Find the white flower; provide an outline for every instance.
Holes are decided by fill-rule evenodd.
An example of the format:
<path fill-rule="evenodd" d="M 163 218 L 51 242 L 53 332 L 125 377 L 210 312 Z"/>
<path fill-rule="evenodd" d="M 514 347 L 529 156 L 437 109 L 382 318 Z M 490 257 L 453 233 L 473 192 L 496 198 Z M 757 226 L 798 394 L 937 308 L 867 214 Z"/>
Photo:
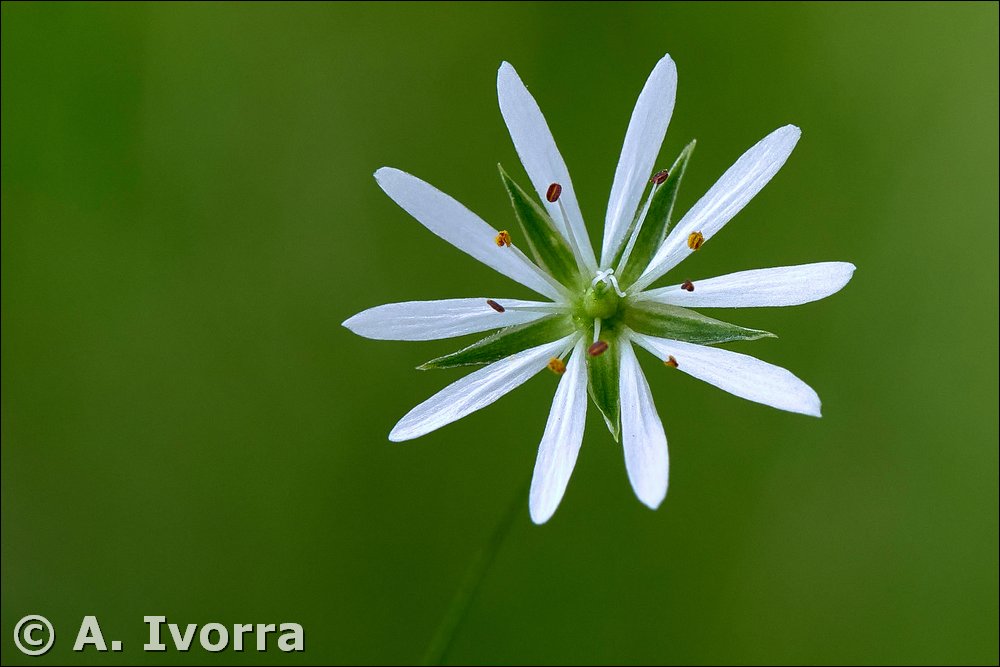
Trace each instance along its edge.
<path fill-rule="evenodd" d="M 638 499 L 655 510 L 665 497 L 668 483 L 667 439 L 632 344 L 646 349 L 668 365 L 736 395 L 788 411 L 820 417 L 820 400 L 812 389 L 788 371 L 749 356 L 710 346 L 718 343 L 759 338 L 770 334 L 721 322 L 690 311 L 689 307 L 750 307 L 794 305 L 820 299 L 840 290 L 850 279 L 855 267 L 850 263 L 832 262 L 747 271 L 655 289 L 646 289 L 707 241 L 752 199 L 782 166 L 800 137 L 800 130 L 791 124 L 777 129 L 746 152 L 668 232 L 674 199 L 694 144 L 687 146 L 670 170 L 650 177 L 673 110 L 677 78 L 674 62 L 665 55 L 651 72 L 632 113 L 610 195 L 599 260 L 592 247 L 568 172 L 538 105 L 509 63 L 500 66 L 497 83 L 500 107 L 519 156 L 541 202 L 541 206 L 501 171 L 524 236 L 493 228 L 461 204 L 418 178 L 396 169 L 382 167 L 374 174 L 379 185 L 395 202 L 434 233 L 480 261 L 547 298 L 548 302 L 486 297 L 388 304 L 367 310 L 343 322 L 353 332 L 373 339 L 430 340 L 501 329 L 496 333 L 456 353 L 428 362 L 422 369 L 487 363 L 415 407 L 390 431 L 389 440 L 402 441 L 419 437 L 487 406 L 548 367 L 561 375 L 539 449 L 530 492 L 530 515 L 537 524 L 549 520 L 563 496 L 583 438 L 588 392 L 617 440 L 620 429 L 627 474 Z M 647 181 L 653 184 L 643 202 Z"/>

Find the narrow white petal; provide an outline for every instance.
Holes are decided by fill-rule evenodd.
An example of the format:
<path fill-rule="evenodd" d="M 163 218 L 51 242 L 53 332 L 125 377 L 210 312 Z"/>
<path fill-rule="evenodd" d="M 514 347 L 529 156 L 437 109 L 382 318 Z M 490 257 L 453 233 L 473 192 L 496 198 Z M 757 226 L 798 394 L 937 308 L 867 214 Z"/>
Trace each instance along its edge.
<path fill-rule="evenodd" d="M 646 270 L 637 281 L 633 290 L 642 289 L 667 272 L 693 251 L 688 245 L 688 238 L 692 233 L 700 232 L 706 242 L 731 219 L 765 186 L 783 165 L 794 148 L 801 134 L 800 129 L 791 124 L 774 131 L 743 154 L 712 187 L 682 218 L 660 247 Z"/>
<path fill-rule="evenodd" d="M 656 289 L 641 293 L 638 298 L 665 304 L 689 307 L 741 307 L 792 306 L 819 300 L 837 292 L 849 282 L 855 269 L 855 265 L 845 262 L 824 262 L 803 265 L 742 271 L 714 278 L 693 282 L 694 291 L 687 291 L 676 285 Z"/>
<path fill-rule="evenodd" d="M 607 209 L 600 266 L 608 266 L 612 261 L 634 217 L 658 155 L 674 108 L 677 83 L 677 69 L 669 55 L 665 55 L 657 64 L 648 78 L 638 98 L 631 117 L 611 190 Z"/>
<path fill-rule="evenodd" d="M 576 333 L 559 340 L 528 349 L 496 362 L 472 373 L 455 382 L 414 408 L 401 419 L 391 431 L 388 439 L 398 442 L 419 437 L 453 422 L 492 403 L 519 386 L 545 368 L 549 359 L 561 353 L 569 347 Z"/>
<path fill-rule="evenodd" d="M 737 396 L 783 410 L 819 417 L 821 413 L 821 402 L 815 391 L 787 370 L 752 357 L 727 350 L 632 333 L 633 340 L 662 360 L 674 356 L 680 370 Z"/>
<path fill-rule="evenodd" d="M 667 442 L 662 424 L 653 402 L 650 390 L 631 344 L 621 346 L 621 370 L 620 389 L 622 438 L 627 474 L 639 500 L 654 510 L 658 507 L 666 495 L 668 483 L 669 465 Z"/>
<path fill-rule="evenodd" d="M 562 187 L 560 201 L 566 210 L 573 233 L 568 235 L 566 228 L 562 230 L 568 241 L 574 240 L 589 270 L 596 270 L 596 260 L 567 168 L 539 106 L 527 89 L 512 65 L 504 61 L 498 71 L 497 88 L 500 109 L 519 157 L 543 204 L 558 226 L 562 218 L 559 203 L 547 202 L 546 193 L 551 183 L 559 183 Z"/>
<path fill-rule="evenodd" d="M 495 241 L 498 231 L 457 201 L 416 177 L 394 168 L 382 167 L 374 173 L 380 187 L 402 208 L 436 235 L 488 266 L 545 296 L 557 300 L 562 297 L 553 280 L 528 260 L 515 248 L 498 246 Z"/>
<path fill-rule="evenodd" d="M 587 379 L 584 342 L 582 338 L 577 344 L 557 388 L 543 436 L 539 448 L 531 484 L 529 506 L 531 518 L 537 525 L 547 522 L 560 503 L 575 465 L 583 437 L 587 410 Z"/>
<path fill-rule="evenodd" d="M 381 305 L 361 312 L 343 322 L 343 326 L 357 334 L 371 339 L 417 341 L 442 339 L 486 331 L 508 326 L 532 322 L 556 312 L 559 306 L 553 303 L 496 298 L 492 299 L 506 309 L 499 313 L 489 305 L 486 297 L 427 301 L 413 301 Z"/>

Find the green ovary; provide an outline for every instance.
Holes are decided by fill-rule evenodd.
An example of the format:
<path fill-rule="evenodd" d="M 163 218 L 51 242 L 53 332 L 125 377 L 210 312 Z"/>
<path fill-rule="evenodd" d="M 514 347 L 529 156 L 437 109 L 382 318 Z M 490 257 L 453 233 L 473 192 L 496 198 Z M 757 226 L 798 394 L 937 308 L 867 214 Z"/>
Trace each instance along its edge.
<path fill-rule="evenodd" d="M 583 310 L 588 318 L 606 320 L 614 317 L 618 312 L 621 299 L 615 291 L 608 285 L 604 283 L 598 283 L 597 285 L 588 289 L 583 298 Z"/>

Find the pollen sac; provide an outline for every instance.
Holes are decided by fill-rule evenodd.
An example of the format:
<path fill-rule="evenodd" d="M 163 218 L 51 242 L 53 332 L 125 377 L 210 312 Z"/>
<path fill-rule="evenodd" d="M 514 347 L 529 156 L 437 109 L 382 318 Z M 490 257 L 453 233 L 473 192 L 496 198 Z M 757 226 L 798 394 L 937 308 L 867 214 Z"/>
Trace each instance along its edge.
<path fill-rule="evenodd" d="M 685 280 L 680 286 L 681 289 L 689 292 L 693 292 L 695 288 L 693 282 L 689 280 Z"/>
<path fill-rule="evenodd" d="M 501 305 L 494 300 L 488 299 L 486 302 L 493 310 L 499 313 L 504 313 L 506 309 Z"/>
<path fill-rule="evenodd" d="M 508 231 L 504 230 L 500 230 L 495 238 L 495 242 L 498 247 L 510 247 L 512 244 L 511 237 Z"/>
<path fill-rule="evenodd" d="M 687 241 L 688 246 L 691 250 L 696 251 L 701 247 L 705 240 L 703 235 L 700 231 L 696 231 L 691 233 L 688 238 Z"/>
<path fill-rule="evenodd" d="M 598 340 L 591 345 L 588 349 L 588 354 L 592 357 L 597 357 L 601 355 L 606 352 L 609 346 L 608 343 L 602 340 Z"/>
<path fill-rule="evenodd" d="M 667 359 L 664 362 L 665 365 L 672 368 L 678 368 L 678 363 L 676 359 L 673 355 L 669 355 Z"/>
<path fill-rule="evenodd" d="M 650 180 L 650 182 L 657 186 L 661 185 L 666 181 L 669 176 L 669 171 L 665 169 L 659 171 L 654 174 Z"/>
<path fill-rule="evenodd" d="M 557 202 L 561 194 L 562 190 L 562 186 L 557 183 L 551 183 L 546 192 L 546 198 L 548 202 L 553 203 Z"/>
<path fill-rule="evenodd" d="M 556 357 L 552 357 L 549 361 L 547 366 L 550 371 L 557 375 L 561 375 L 565 372 L 566 368 L 565 363 L 560 359 Z"/>

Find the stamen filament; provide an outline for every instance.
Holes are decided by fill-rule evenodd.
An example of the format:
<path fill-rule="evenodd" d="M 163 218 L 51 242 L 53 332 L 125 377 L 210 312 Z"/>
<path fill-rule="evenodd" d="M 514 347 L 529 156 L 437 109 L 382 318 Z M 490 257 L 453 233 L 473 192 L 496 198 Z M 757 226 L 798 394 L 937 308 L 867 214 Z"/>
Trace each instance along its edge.
<path fill-rule="evenodd" d="M 537 275 L 560 293 L 564 298 L 569 299 L 572 295 L 566 286 L 563 285 L 549 274 L 541 269 L 524 254 L 515 244 L 505 250 L 507 250 L 514 253 Z"/>
<path fill-rule="evenodd" d="M 504 305 L 505 310 L 510 311 L 535 312 L 543 312 L 547 313 L 564 311 L 568 310 L 566 305 L 557 303 L 550 304 L 526 305 Z"/>
<path fill-rule="evenodd" d="M 632 231 L 631 235 L 619 261 L 616 271 L 621 274 L 626 266 L 631 253 L 637 241 L 638 236 L 650 207 L 653 196 L 665 180 L 658 182 L 656 178 L 654 177 L 650 191 Z"/>
<path fill-rule="evenodd" d="M 563 226 L 566 231 L 568 241 L 572 249 L 574 256 L 581 271 L 585 271 L 589 268 L 584 260 L 577 240 L 564 205 L 560 198 L 558 204 L 563 221 Z"/>

